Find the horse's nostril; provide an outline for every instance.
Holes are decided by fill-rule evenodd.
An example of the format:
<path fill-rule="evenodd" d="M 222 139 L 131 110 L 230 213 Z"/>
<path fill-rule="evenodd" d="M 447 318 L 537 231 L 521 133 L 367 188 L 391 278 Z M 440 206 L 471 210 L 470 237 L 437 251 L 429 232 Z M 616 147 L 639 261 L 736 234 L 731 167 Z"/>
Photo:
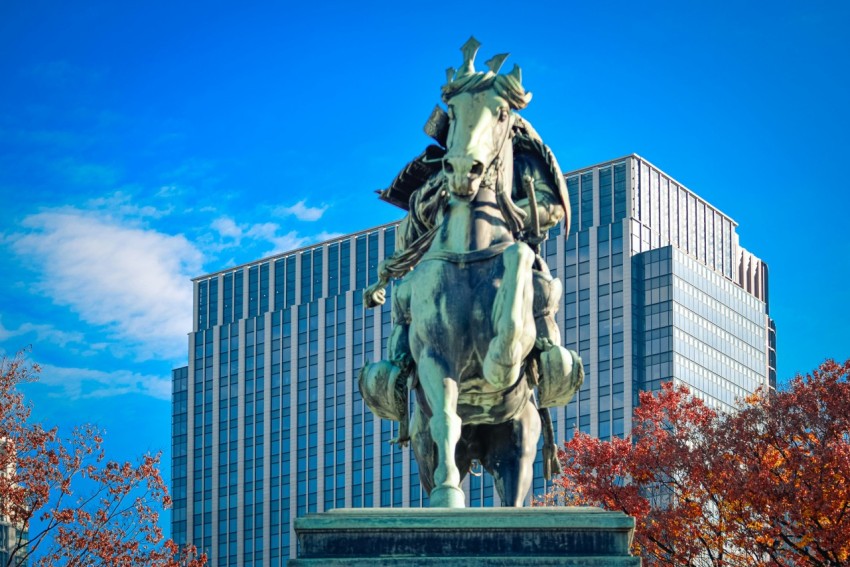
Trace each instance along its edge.
<path fill-rule="evenodd" d="M 474 177 L 480 176 L 483 172 L 483 165 L 480 161 L 475 161 L 472 166 L 470 170 L 470 175 Z"/>

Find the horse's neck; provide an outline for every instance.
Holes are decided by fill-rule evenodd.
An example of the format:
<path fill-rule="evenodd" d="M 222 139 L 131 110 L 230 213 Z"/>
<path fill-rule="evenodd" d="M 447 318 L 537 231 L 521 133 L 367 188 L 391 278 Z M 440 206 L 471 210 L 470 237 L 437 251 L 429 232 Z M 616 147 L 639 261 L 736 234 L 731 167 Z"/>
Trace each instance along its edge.
<path fill-rule="evenodd" d="M 504 220 L 492 188 L 482 188 L 470 203 L 454 199 L 450 200 L 448 208 L 444 211 L 441 226 L 431 248 L 453 252 L 466 252 L 485 249 L 503 242 L 512 242 L 514 238 Z"/>
<path fill-rule="evenodd" d="M 505 142 L 499 150 L 498 161 L 492 163 L 491 167 L 497 163 L 501 164 L 489 186 L 481 187 L 472 201 L 464 201 L 451 196 L 447 208 L 442 211 L 437 234 L 431 245 L 431 249 L 459 253 L 482 250 L 501 243 L 514 241 L 514 237 L 504 217 L 496 198 L 495 186 L 500 184 L 510 195 L 513 181 L 513 150 L 510 138 L 506 138 Z"/>

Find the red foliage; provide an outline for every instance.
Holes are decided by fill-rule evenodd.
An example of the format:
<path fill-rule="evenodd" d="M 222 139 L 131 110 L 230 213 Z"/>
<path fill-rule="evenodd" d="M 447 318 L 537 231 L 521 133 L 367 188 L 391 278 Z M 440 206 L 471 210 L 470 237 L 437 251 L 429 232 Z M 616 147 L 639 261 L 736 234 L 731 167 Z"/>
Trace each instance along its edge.
<path fill-rule="evenodd" d="M 23 533 L 33 529 L 33 519 L 40 519 L 38 531 L 29 533 L 29 541 L 20 538 L 7 544 L 17 548 L 11 555 L 8 566 L 16 565 L 24 559 L 36 567 L 45 567 L 60 564 L 70 566 L 107 565 L 111 566 L 200 567 L 206 563 L 206 556 L 196 557 L 195 548 L 180 550 L 171 540 L 166 540 L 157 524 L 159 509 L 170 506 L 170 498 L 158 468 L 160 455 L 145 455 L 137 464 L 107 461 L 102 447 L 102 438 L 95 427 L 79 426 L 68 439 L 60 439 L 57 428 L 46 429 L 29 421 L 31 410 L 18 390 L 20 384 L 38 380 L 39 366 L 28 363 L 21 352 L 15 358 L 0 358 L 0 508 L 0 516 Z"/>
<path fill-rule="evenodd" d="M 635 551 L 641 553 L 647 565 L 778 566 L 816 565 L 825 566 L 847 565 L 850 557 L 850 360 L 841 365 L 829 360 L 808 376 L 794 378 L 787 390 L 774 394 L 758 393 L 745 400 L 734 414 L 717 413 L 689 394 L 686 388 L 665 384 L 659 393 L 640 393 L 640 405 L 635 411 L 631 438 L 602 441 L 580 433 L 567 443 L 560 456 L 564 471 L 543 503 L 598 506 L 626 512 L 636 518 Z"/>
<path fill-rule="evenodd" d="M 751 545 L 771 558 L 771 565 L 847 565 L 850 561 L 850 381 L 850 359 L 842 364 L 827 360 L 810 375 L 794 377 L 786 391 L 773 396 L 758 394 L 748 399 L 748 404 L 731 421 L 724 440 L 734 449 L 740 472 L 727 489 L 729 496 L 747 503 L 738 513 L 740 523 L 757 534 L 753 537 L 739 539 L 740 545 Z"/>

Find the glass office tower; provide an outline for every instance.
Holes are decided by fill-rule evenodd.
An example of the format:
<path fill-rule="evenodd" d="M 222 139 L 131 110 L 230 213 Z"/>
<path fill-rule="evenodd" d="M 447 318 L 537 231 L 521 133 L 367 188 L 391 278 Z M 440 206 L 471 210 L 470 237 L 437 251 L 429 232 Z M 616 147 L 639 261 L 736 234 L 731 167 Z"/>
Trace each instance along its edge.
<path fill-rule="evenodd" d="M 296 516 L 338 507 L 427 506 L 411 451 L 387 443 L 397 434 L 397 425 L 374 418 L 360 397 L 355 377 L 364 361 L 382 359 L 391 327 L 390 301 L 377 310 L 363 309 L 362 290 L 375 279 L 378 263 L 394 251 L 396 225 L 390 224 L 194 279 L 194 327 L 189 336 L 189 365 L 173 372 L 173 536 L 178 543 L 190 542 L 209 552 L 213 566 L 279 566 L 296 553 L 292 523 Z M 739 245 L 735 222 L 639 156 L 632 155 L 566 174 L 573 216 L 570 234 L 555 226 L 540 252 L 564 285 L 563 304 L 556 317 L 566 346 L 581 353 L 586 369 L 586 381 L 573 402 L 552 412 L 557 442 L 567 439 L 578 429 L 603 438 L 628 434 L 638 391 L 672 380 L 689 385 L 695 394 L 714 406 L 728 410 L 738 398 L 760 386 L 775 386 L 775 328 L 769 316 L 766 265 Z M 464 483 L 470 507 L 499 505 L 490 476 L 468 476 Z M 539 463 L 533 490 L 545 490 Z"/>

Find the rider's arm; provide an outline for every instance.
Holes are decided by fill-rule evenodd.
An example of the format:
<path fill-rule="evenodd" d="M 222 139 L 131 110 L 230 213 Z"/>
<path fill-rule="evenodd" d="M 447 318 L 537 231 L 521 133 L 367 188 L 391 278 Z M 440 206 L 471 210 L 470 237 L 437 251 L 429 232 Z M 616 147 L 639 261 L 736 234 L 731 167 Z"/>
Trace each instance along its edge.
<path fill-rule="evenodd" d="M 550 174 L 546 173 L 545 166 L 537 156 L 523 154 L 515 157 L 514 187 L 518 190 L 514 202 L 527 213 L 524 228 L 528 230 L 533 228 L 535 220 L 535 212 L 531 210 L 532 206 L 526 188 L 527 179 L 531 178 L 533 182 L 539 228 L 542 234 L 557 224 L 560 220 L 564 218 L 565 212 L 557 194 L 557 189 L 550 184 Z"/>

